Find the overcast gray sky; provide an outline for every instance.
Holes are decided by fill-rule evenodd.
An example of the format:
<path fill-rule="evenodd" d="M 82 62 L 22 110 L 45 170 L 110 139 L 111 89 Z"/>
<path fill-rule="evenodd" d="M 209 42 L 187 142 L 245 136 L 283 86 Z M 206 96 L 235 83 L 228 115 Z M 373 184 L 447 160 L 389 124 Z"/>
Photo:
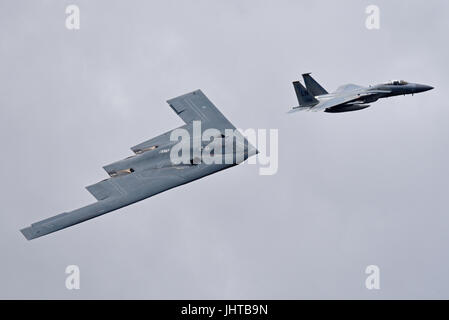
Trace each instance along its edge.
<path fill-rule="evenodd" d="M 448 172 L 449 110 L 447 102 L 449 7 L 448 1 L 203 1 L 5 1 L 0 1 L 0 132 L 2 137 L 0 235 L 0 298 L 206 298 L 243 299 L 355 298 L 449 298 Z M 279 128 L 279 172 L 272 176 L 259 176 L 257 167 L 243 164 L 60 232 L 28 242 L 18 230 L 35 221 L 86 205 L 95 199 L 83 188 L 107 177 L 101 166 L 131 155 L 129 147 L 183 124 L 165 102 L 169 98 L 200 88 L 235 125 L 242 128 Z M 434 90 L 418 95 L 381 100 L 364 111 L 340 114 L 310 113 L 285 114 L 297 102 L 291 83 L 308 71 L 329 91 L 347 82 L 368 85 L 398 78 L 435 86 Z M 65 29 L 65 7 L 71 3 L 80 6 L 82 27 L 77 32 Z M 381 267 L 381 290 L 372 291 L 365 289 L 365 267 L 372 264 Z M 380 6 L 381 30 L 365 29 L 365 7 L 371 3 Z M 81 290 L 65 289 L 66 265 L 77 264 L 81 271 Z"/>

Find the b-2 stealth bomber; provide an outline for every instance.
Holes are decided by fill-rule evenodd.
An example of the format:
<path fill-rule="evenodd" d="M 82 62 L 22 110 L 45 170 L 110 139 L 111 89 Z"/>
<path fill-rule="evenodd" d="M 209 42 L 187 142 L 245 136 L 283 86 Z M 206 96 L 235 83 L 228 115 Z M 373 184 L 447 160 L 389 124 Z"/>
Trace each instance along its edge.
<path fill-rule="evenodd" d="M 302 74 L 306 88 L 298 81 L 293 82 L 299 105 L 290 110 L 289 113 L 300 111 L 322 111 L 330 113 L 337 113 L 361 110 L 371 106 L 368 104 L 376 101 L 381 98 L 385 98 L 400 95 L 414 94 L 427 91 L 434 88 L 427 85 L 413 83 L 409 83 L 403 80 L 395 80 L 382 84 L 365 87 L 353 84 L 347 84 L 339 87 L 335 92 L 329 93 L 317 82 L 313 79 L 310 73 Z"/>
<path fill-rule="evenodd" d="M 170 189 L 228 168 L 236 165 L 259 152 L 238 131 L 200 90 L 198 90 L 167 101 L 170 106 L 186 124 L 170 131 L 137 145 L 131 148 L 135 155 L 103 167 L 110 177 L 86 188 L 98 201 L 84 207 L 68 212 L 63 213 L 35 223 L 21 230 L 24 236 L 29 240 L 66 228 L 131 204 Z M 188 160 L 180 163 L 173 163 L 171 150 L 180 142 L 172 139 L 172 132 L 178 129 L 182 129 L 188 134 L 191 143 L 187 154 Z M 209 156 L 215 151 L 219 157 L 225 158 L 231 161 L 218 161 L 206 163 L 200 160 L 207 150 Z M 205 141 L 197 138 L 209 129 L 210 141 Z M 201 129 L 198 133 L 198 125 Z"/>

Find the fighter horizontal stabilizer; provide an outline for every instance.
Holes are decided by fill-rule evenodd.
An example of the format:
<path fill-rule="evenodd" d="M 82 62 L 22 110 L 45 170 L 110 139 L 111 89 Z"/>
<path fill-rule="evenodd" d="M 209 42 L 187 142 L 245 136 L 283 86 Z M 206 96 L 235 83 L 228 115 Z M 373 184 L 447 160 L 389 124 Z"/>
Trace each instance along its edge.
<path fill-rule="evenodd" d="M 311 110 L 310 107 L 304 107 L 298 106 L 300 107 L 295 107 L 287 112 L 288 113 L 294 113 L 300 111 L 309 111 Z"/>

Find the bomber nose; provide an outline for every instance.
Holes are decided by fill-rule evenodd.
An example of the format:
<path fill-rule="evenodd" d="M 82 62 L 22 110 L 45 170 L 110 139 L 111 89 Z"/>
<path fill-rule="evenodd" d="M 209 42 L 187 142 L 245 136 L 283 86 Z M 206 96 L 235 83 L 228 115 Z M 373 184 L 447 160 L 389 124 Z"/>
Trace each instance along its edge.
<path fill-rule="evenodd" d="M 417 85 L 415 89 L 417 91 L 415 91 L 416 93 L 428 91 L 434 89 L 434 87 L 428 85 L 424 85 L 418 84 L 420 85 Z"/>

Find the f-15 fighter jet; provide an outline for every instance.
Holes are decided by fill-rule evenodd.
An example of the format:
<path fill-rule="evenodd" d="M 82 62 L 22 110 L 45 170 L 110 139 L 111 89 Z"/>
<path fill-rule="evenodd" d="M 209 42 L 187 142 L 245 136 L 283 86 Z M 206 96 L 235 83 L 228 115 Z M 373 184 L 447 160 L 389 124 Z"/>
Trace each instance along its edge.
<path fill-rule="evenodd" d="M 68 212 L 34 223 L 20 231 L 29 240 L 66 228 L 123 207 L 170 189 L 239 164 L 258 152 L 236 129 L 201 91 L 198 90 L 167 101 L 170 106 L 186 124 L 170 131 L 137 145 L 131 148 L 135 155 L 103 167 L 108 174 L 109 178 L 87 187 L 88 191 L 95 197 L 97 201 L 84 207 Z M 180 144 L 179 135 L 174 142 L 172 134 L 176 129 L 178 133 L 187 134 L 188 138 L 186 158 L 178 163 L 173 161 L 173 149 Z M 219 156 L 207 163 L 201 159 L 206 156 Z M 176 155 L 184 149 L 176 149 Z M 204 140 L 207 131 L 208 140 Z"/>
<path fill-rule="evenodd" d="M 299 102 L 299 106 L 293 108 L 289 113 L 300 111 L 322 111 L 332 113 L 336 113 L 360 110 L 369 107 L 369 103 L 375 102 L 379 99 L 393 96 L 419 93 L 433 89 L 431 86 L 413 83 L 409 83 L 403 80 L 395 80 L 382 84 L 365 87 L 352 84 L 347 84 L 339 87 L 335 92 L 329 93 L 318 83 L 310 76 L 310 72 L 302 75 L 307 89 L 298 81 L 292 82 Z"/>

